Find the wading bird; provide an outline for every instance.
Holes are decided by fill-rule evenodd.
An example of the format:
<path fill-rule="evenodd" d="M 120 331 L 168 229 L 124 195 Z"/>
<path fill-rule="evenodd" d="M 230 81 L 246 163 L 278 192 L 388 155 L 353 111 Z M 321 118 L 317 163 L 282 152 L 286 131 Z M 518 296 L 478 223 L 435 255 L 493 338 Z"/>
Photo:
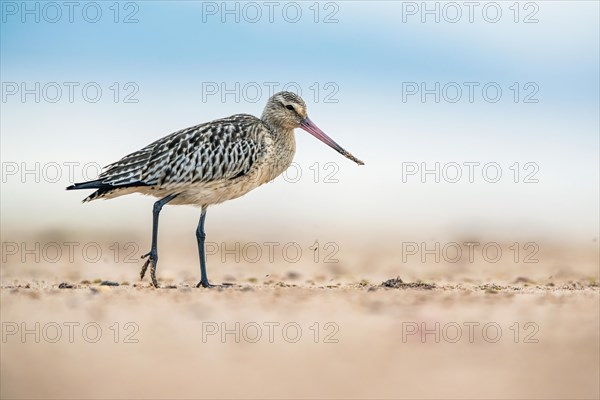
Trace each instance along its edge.
<path fill-rule="evenodd" d="M 207 277 L 204 245 L 205 237 L 204 225 L 208 206 L 240 197 L 253 189 L 274 179 L 289 167 L 295 153 L 294 128 L 301 128 L 359 165 L 364 165 L 361 161 L 345 150 L 316 126 L 308 117 L 305 102 L 296 94 L 289 92 L 280 92 L 270 97 L 260 119 L 248 114 L 240 114 L 187 128 L 164 137 L 106 167 L 96 180 L 74 184 L 66 189 L 98 189 L 82 201 L 108 199 L 132 193 L 139 193 L 160 198 L 154 203 L 151 251 L 141 257 L 147 259 L 142 267 L 140 275 L 142 279 L 150 265 L 152 283 L 157 288 L 156 269 L 158 260 L 157 243 L 159 213 L 164 205 L 191 205 L 202 207 L 196 234 L 200 262 L 201 280 L 196 287 L 211 287 Z"/>

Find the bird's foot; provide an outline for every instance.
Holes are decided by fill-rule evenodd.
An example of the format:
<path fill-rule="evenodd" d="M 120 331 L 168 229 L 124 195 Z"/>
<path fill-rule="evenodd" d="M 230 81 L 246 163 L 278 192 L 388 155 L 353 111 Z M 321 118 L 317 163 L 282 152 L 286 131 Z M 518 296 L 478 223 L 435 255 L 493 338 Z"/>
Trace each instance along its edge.
<path fill-rule="evenodd" d="M 203 279 L 205 280 L 201 280 L 196 286 L 196 288 L 201 288 L 199 287 L 208 288 L 216 288 L 221 286 L 219 285 L 214 285 L 209 283 L 207 279 Z"/>
<path fill-rule="evenodd" d="M 150 272 L 152 283 L 155 288 L 159 288 L 158 282 L 156 278 L 156 270 L 158 258 L 156 250 L 151 250 L 150 252 L 141 256 L 141 258 L 148 258 L 143 265 L 140 274 L 140 278 L 143 279 L 147 270 L 148 266 L 152 266 Z"/>
<path fill-rule="evenodd" d="M 230 283 L 224 283 L 216 285 L 212 284 L 209 283 L 208 280 L 201 280 L 196 286 L 196 288 L 200 288 L 200 287 L 212 289 L 217 289 L 230 288 L 235 286 L 234 284 Z"/>

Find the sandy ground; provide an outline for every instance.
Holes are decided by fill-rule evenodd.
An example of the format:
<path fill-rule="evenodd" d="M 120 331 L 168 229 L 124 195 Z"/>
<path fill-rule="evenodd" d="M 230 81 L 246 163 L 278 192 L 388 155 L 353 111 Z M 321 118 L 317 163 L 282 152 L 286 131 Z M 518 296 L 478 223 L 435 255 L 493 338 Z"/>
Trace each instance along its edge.
<path fill-rule="evenodd" d="M 162 251 L 158 277 L 163 287 L 157 290 L 136 278 L 141 262 L 126 265 L 109 260 L 91 266 L 79 261 L 52 264 L 9 262 L 2 264 L 1 398 L 473 398 L 598 398 L 600 394 L 599 303 L 597 252 L 545 246 L 538 263 L 529 265 L 505 259 L 498 263 L 400 263 L 395 251 L 381 252 L 375 262 L 371 254 L 340 252 L 338 263 L 308 262 L 221 263 L 217 254 L 208 259 L 213 283 L 230 282 L 226 287 L 208 290 L 195 288 L 197 264 L 192 255 L 171 243 Z"/>

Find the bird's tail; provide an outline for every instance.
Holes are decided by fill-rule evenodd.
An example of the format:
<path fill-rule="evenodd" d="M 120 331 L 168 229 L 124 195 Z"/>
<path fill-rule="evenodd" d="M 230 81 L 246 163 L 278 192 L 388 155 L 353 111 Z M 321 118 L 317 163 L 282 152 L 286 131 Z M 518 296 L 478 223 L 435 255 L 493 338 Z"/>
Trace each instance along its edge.
<path fill-rule="evenodd" d="M 115 188 L 111 185 L 103 182 L 99 179 L 100 180 L 95 180 L 86 182 L 76 183 L 72 185 L 67 187 L 66 190 L 94 189 L 98 189 L 93 193 L 89 196 L 84 199 L 83 202 L 88 202 L 98 198 L 102 197 L 106 194 Z"/>
<path fill-rule="evenodd" d="M 70 190 L 89 189 L 97 189 L 102 187 L 103 186 L 107 186 L 106 184 L 102 183 L 102 180 L 93 180 L 95 181 L 90 181 L 78 183 L 76 183 L 72 185 L 67 187 L 66 190 Z"/>
<path fill-rule="evenodd" d="M 66 190 L 93 189 L 98 189 L 93 193 L 82 201 L 87 202 L 97 199 L 106 197 L 109 195 L 114 196 L 119 193 L 123 194 L 127 193 L 123 189 L 133 188 L 147 186 L 152 186 L 148 184 L 140 181 L 130 182 L 123 184 L 114 184 L 103 182 L 104 181 L 101 179 L 91 181 L 78 183 L 76 183 L 67 187 Z"/>

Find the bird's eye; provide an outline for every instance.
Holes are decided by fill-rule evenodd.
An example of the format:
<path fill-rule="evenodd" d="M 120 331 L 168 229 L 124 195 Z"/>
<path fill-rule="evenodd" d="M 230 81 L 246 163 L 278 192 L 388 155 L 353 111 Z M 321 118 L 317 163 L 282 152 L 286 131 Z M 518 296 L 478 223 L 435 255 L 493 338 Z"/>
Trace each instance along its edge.
<path fill-rule="evenodd" d="M 288 105 L 285 107 L 289 110 L 295 111 L 294 107 L 290 105 Z"/>

